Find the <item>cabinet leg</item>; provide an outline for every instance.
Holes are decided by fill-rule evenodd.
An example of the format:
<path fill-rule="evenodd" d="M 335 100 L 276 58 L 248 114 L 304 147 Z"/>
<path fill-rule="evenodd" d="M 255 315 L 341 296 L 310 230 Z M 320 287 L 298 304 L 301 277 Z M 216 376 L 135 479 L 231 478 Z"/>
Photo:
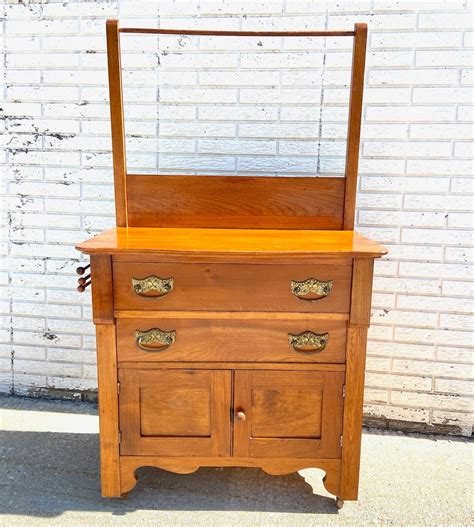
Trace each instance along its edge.
<path fill-rule="evenodd" d="M 130 463 L 126 458 L 125 460 L 122 456 L 120 466 L 120 492 L 122 498 L 126 498 L 128 494 L 137 484 L 137 480 L 135 472 L 140 465 L 140 463 Z"/>
<path fill-rule="evenodd" d="M 323 483 L 327 491 L 332 494 L 338 496 L 340 492 L 340 463 L 336 463 L 332 464 L 328 464 L 323 469 L 327 472 L 323 478 Z"/>
<path fill-rule="evenodd" d="M 118 498 L 121 494 L 120 479 L 119 440 L 118 433 L 119 428 L 118 419 L 118 407 L 116 361 L 115 325 L 109 324 L 96 324 L 98 373 L 99 405 L 100 449 L 101 483 L 102 496 Z"/>
<path fill-rule="evenodd" d="M 336 506 L 338 510 L 342 509 L 344 505 L 344 501 L 338 497 L 337 497 L 335 501 Z"/>
<path fill-rule="evenodd" d="M 344 402 L 343 441 L 342 451 L 341 470 L 340 490 L 336 495 L 348 500 L 357 500 L 358 495 L 362 426 L 363 416 L 362 412 L 363 406 L 364 382 L 365 356 L 367 336 L 367 327 L 349 327 L 347 336 L 346 369 L 346 396 Z"/>

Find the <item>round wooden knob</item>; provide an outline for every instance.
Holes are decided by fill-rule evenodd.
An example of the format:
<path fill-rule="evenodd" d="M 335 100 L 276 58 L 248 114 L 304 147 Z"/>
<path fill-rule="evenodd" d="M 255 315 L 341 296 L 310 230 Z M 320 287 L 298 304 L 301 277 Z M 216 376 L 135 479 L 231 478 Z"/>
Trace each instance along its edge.
<path fill-rule="evenodd" d="M 236 414 L 236 416 L 237 420 L 241 421 L 245 421 L 246 419 L 246 414 L 242 411 L 238 411 Z"/>

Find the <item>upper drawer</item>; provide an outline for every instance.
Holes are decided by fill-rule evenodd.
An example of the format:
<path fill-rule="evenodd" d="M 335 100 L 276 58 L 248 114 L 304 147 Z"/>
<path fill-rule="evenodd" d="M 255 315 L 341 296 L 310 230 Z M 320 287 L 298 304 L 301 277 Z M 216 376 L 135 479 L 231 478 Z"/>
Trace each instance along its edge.
<path fill-rule="evenodd" d="M 130 310 L 153 310 L 240 311 L 321 312 L 348 313 L 350 305 L 351 265 L 312 265 L 224 264 L 136 263 L 127 263 L 115 262 L 113 267 L 114 295 L 115 309 Z"/>

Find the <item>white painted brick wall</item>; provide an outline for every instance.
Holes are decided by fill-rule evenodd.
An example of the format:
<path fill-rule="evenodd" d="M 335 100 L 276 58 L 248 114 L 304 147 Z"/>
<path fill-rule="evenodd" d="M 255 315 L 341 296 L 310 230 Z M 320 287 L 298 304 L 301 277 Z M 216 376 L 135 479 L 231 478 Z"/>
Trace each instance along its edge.
<path fill-rule="evenodd" d="M 2 245 L 3 265 L 0 271 L 0 390 L 20 394 L 36 393 L 37 389 L 92 390 L 96 388 L 94 337 L 89 294 L 76 294 L 74 269 L 80 257 L 73 244 L 114 223 L 104 28 L 105 18 L 118 16 L 138 26 L 237 29 L 351 29 L 356 20 L 370 24 L 357 220 L 358 230 L 390 247 L 390 256 L 376 264 L 372 321 L 367 360 L 366 417 L 371 420 L 453 427 L 459 433 L 471 435 L 473 420 L 473 318 L 472 111 L 473 97 L 472 6 L 465 1 L 423 2 L 368 0 L 355 3 L 284 0 L 162 2 L 4 2 L 2 24 L 4 85 L 2 92 Z M 244 39 L 123 36 L 123 55 L 127 126 L 128 163 L 133 170 L 157 172 L 304 174 L 319 172 L 336 175 L 343 169 L 348 71 L 350 60 L 350 40 L 327 39 L 325 43 L 308 39 Z"/>

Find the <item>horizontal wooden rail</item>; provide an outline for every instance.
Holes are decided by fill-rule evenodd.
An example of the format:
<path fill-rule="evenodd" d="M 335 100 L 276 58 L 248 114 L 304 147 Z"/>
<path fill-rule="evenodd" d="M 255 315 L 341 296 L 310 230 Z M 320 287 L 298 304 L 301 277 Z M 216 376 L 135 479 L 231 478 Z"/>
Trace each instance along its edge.
<path fill-rule="evenodd" d="M 295 31 L 291 32 L 279 31 L 224 31 L 202 30 L 169 29 L 141 28 L 126 27 L 117 29 L 121 33 L 152 34 L 175 35 L 190 35 L 213 36 L 258 37 L 328 37 L 351 36 L 355 35 L 355 31 Z"/>
<path fill-rule="evenodd" d="M 127 197 L 128 227 L 179 227 L 291 229 L 342 229 L 343 207 L 345 191 L 345 177 L 286 177 L 246 176 L 232 175 L 228 176 L 170 175 L 153 176 L 127 174 Z"/>

